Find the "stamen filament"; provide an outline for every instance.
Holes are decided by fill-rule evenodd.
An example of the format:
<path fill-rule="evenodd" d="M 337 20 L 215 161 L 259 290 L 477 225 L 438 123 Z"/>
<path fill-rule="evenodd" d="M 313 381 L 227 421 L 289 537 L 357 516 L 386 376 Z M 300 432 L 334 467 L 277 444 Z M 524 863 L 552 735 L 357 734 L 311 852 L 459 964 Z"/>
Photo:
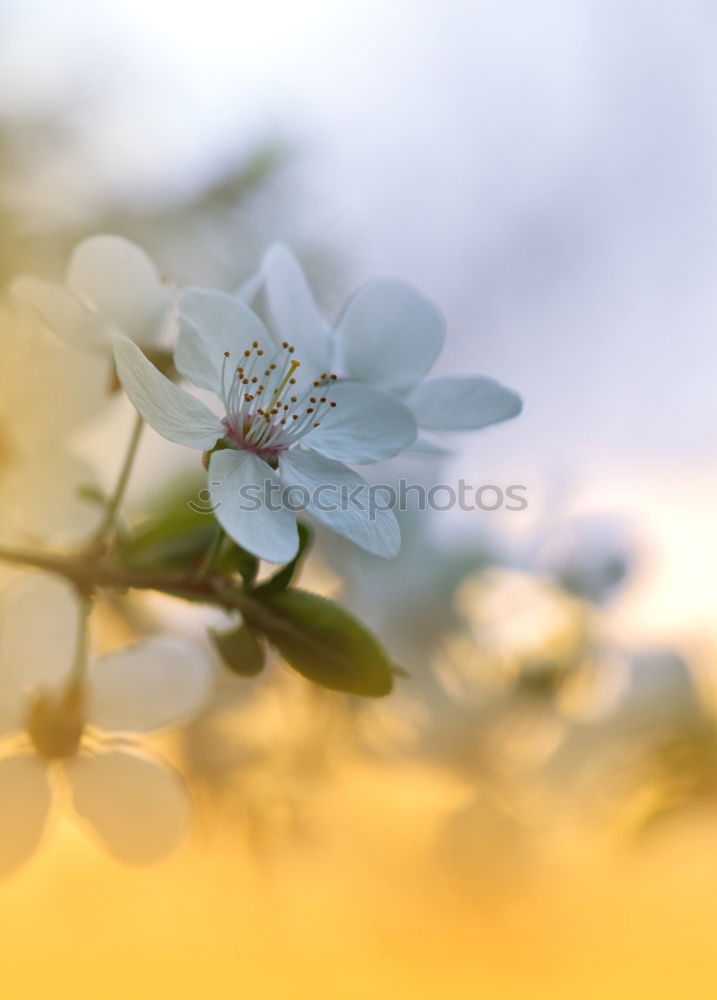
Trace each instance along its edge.
<path fill-rule="evenodd" d="M 226 413 L 226 426 L 230 429 L 233 440 L 258 453 L 266 452 L 273 456 L 291 447 L 313 427 L 317 426 L 320 413 L 329 402 L 326 395 L 315 392 L 319 385 L 324 393 L 331 377 L 324 374 L 302 393 L 289 396 L 283 396 L 288 387 L 291 392 L 296 384 L 295 373 L 301 362 L 290 358 L 294 348 L 287 343 L 282 344 L 272 358 L 265 358 L 256 341 L 241 353 L 240 364 L 230 363 L 230 352 L 225 352 L 221 370 L 221 394 Z"/>

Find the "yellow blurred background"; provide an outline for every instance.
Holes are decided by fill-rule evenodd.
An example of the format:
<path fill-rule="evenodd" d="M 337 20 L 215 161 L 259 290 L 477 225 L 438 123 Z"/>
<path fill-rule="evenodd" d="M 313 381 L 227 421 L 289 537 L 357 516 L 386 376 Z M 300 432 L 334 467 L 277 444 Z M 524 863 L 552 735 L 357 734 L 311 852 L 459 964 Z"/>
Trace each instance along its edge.
<path fill-rule="evenodd" d="M 469 875 L 453 881 L 432 861 L 430 846 L 439 825 L 462 792 L 430 769 L 346 766 L 338 783 L 322 795 L 314 818 L 321 832 L 312 849 L 258 862 L 229 831 L 214 832 L 210 843 L 185 849 L 177 859 L 152 871 L 119 869 L 64 827 L 29 870 L 2 888 L 3 983 L 10 995 L 117 998 L 129 995 L 191 997 L 202 991 L 222 996 L 353 998 L 397 996 L 470 998 L 481 992 L 498 997 L 602 998 L 607 994 L 672 997 L 679 988 L 696 997 L 710 997 L 715 969 L 711 930 L 715 915 L 714 812 L 695 821 L 668 842 L 636 852 L 554 860 L 548 865 L 475 882 Z"/>

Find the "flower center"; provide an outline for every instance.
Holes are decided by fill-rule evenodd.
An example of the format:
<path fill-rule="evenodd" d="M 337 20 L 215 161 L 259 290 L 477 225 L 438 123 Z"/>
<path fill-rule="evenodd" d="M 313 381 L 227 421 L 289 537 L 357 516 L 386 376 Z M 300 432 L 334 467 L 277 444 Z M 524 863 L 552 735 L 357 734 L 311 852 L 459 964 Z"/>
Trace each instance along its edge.
<path fill-rule="evenodd" d="M 333 385 L 338 377 L 324 372 L 304 391 L 297 391 L 295 373 L 301 362 L 293 360 L 294 347 L 285 341 L 268 361 L 256 340 L 234 364 L 230 352 L 225 352 L 222 367 L 222 397 L 225 408 L 226 443 L 231 447 L 247 450 L 265 459 L 274 460 L 320 424 L 319 416 L 337 404 L 328 398 Z"/>
<path fill-rule="evenodd" d="M 67 758 L 76 755 L 84 730 L 84 720 L 82 691 L 78 686 L 74 685 L 58 694 L 43 691 L 36 694 L 33 698 L 26 718 L 25 727 L 34 748 L 39 755 L 50 760 Z"/>

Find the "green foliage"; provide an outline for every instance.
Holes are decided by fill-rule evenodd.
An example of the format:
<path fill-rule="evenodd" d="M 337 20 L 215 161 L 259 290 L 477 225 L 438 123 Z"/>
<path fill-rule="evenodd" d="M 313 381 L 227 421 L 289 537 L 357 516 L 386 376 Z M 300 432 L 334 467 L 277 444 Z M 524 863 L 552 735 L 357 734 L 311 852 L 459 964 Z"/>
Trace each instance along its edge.
<path fill-rule="evenodd" d="M 174 482 L 170 490 L 154 498 L 151 504 L 152 515 L 119 540 L 119 550 L 123 562 L 129 569 L 165 572 L 187 570 L 200 565 L 215 537 L 217 523 L 211 512 L 202 510 L 201 505 L 192 499 L 201 496 L 202 480 Z M 218 569 L 228 575 L 239 573 L 245 585 L 251 588 L 258 571 L 260 561 L 227 538 Z"/>
<path fill-rule="evenodd" d="M 121 560 L 130 568 L 148 570 L 162 570 L 181 569 L 198 561 L 211 544 L 214 530 L 214 518 L 192 510 L 185 504 L 167 516 L 151 519 L 141 525 L 129 536 L 120 541 Z"/>
<path fill-rule="evenodd" d="M 280 593 L 287 589 L 292 581 L 302 560 L 307 553 L 307 549 L 311 540 L 311 532 L 307 525 L 298 522 L 299 546 L 297 553 L 293 560 L 284 566 L 266 581 L 254 589 L 255 596 L 264 599 Z"/>
<path fill-rule="evenodd" d="M 200 504 L 188 504 L 188 498 L 200 496 L 199 488 L 185 480 L 152 501 L 153 515 L 119 540 L 118 554 L 124 567 L 132 573 L 173 574 L 162 589 L 186 600 L 237 609 L 244 619 L 240 627 L 224 632 L 210 632 L 212 641 L 228 669 L 239 676 L 252 677 L 260 673 L 265 663 L 264 640 L 276 648 L 285 661 L 310 681 L 333 690 L 368 697 L 381 697 L 390 693 L 396 673 L 381 646 L 367 629 L 335 603 L 291 586 L 311 544 L 310 528 L 299 523 L 299 547 L 295 558 L 262 583 L 256 584 L 259 560 L 226 538 L 211 577 L 203 578 L 201 568 L 215 537 L 216 521 L 210 512 L 202 512 Z"/>
<path fill-rule="evenodd" d="M 242 612 L 247 623 L 252 629 L 263 634 L 291 666 L 309 680 L 329 689 L 367 697 L 383 697 L 391 692 L 393 684 L 393 672 L 391 664 L 379 643 L 360 623 L 334 602 L 299 589 L 292 589 L 268 595 L 261 601 L 253 599 L 242 603 Z"/>
<path fill-rule="evenodd" d="M 93 484 L 80 484 L 76 490 L 76 495 L 80 498 L 103 508 L 107 506 L 108 500 L 106 494 Z"/>
<path fill-rule="evenodd" d="M 211 632 L 211 638 L 224 663 L 232 673 L 245 677 L 253 677 L 260 673 L 265 663 L 265 650 L 253 631 L 246 624 L 242 624 L 235 629 L 224 633 Z"/>
<path fill-rule="evenodd" d="M 259 569 L 259 559 L 229 540 L 230 544 L 220 559 L 219 567 L 223 572 L 231 574 L 239 573 L 246 587 L 251 589 Z"/>

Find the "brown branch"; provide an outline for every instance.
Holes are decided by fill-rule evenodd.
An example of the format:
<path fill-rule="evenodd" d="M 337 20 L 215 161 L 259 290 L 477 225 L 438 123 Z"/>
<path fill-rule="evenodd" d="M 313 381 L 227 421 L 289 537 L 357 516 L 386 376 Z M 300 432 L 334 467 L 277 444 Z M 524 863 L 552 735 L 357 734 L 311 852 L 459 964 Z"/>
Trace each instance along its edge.
<path fill-rule="evenodd" d="M 229 610 L 239 609 L 244 597 L 234 584 L 223 577 L 216 576 L 201 580 L 193 579 L 187 576 L 175 576 L 138 573 L 102 561 L 0 547 L 0 561 L 15 565 L 28 566 L 61 576 L 70 582 L 83 594 L 92 593 L 95 589 L 109 587 L 123 589 L 153 590 L 188 600 L 216 605 Z"/>

